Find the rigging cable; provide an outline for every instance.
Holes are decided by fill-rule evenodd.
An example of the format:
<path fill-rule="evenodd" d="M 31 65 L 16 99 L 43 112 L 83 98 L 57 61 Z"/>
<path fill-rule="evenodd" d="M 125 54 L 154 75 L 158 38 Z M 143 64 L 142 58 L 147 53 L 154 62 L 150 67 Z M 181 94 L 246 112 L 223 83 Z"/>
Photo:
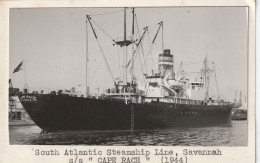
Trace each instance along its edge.
<path fill-rule="evenodd" d="M 134 56 L 135 58 L 136 56 L 136 54 L 137 52 L 139 55 L 138 54 L 139 58 L 140 68 L 142 66 L 140 54 L 139 53 L 138 52 L 140 48 L 140 46 L 139 46 L 141 43 L 144 37 L 146 32 L 148 29 L 148 27 L 145 27 L 144 30 L 145 30 L 143 34 L 142 35 L 142 36 L 139 41 L 137 45 L 137 48 L 134 52 L 133 58 L 130 60 L 129 61 L 127 65 L 127 68 L 132 60 L 132 64 L 135 60 Z M 141 70 L 144 75 L 142 67 Z M 133 66 L 130 68 L 131 69 Z"/>
<path fill-rule="evenodd" d="M 117 52 L 118 66 L 118 74 L 119 78 L 122 78 L 121 73 L 122 73 L 121 70 L 120 57 L 119 49 L 117 46 L 116 50 L 117 48 Z"/>
<path fill-rule="evenodd" d="M 144 32 L 141 37 L 137 45 L 137 49 L 135 50 L 133 54 L 135 54 L 139 51 L 139 47 L 141 46 L 139 46 L 144 37 L 146 32 L 148 28 L 147 26 L 145 29 L 144 27 Z M 127 64 L 127 67 L 130 65 L 131 61 L 134 62 L 134 58 L 132 58 L 132 60 L 131 58 Z"/>
<path fill-rule="evenodd" d="M 152 45 L 154 44 L 151 45 L 150 38 L 150 34 L 148 30 L 148 34 L 149 46 L 154 46 Z M 152 66 L 154 70 L 155 68 L 154 63 L 152 55 L 151 54 Z M 145 60 L 146 60 L 146 59 L 145 58 Z"/>
<path fill-rule="evenodd" d="M 140 38 L 140 32 L 138 23 L 137 19 L 137 15 L 135 15 L 136 20 L 136 24 L 139 38 Z M 144 53 L 143 44 L 141 41 L 140 47 L 141 45 L 141 49 L 142 51 L 141 50 L 143 59 L 144 61 Z M 147 65 L 145 65 L 145 69 L 146 73 L 145 71 L 146 74 L 148 72 L 147 67 Z M 141 64 L 141 60 L 140 59 L 140 64 Z M 140 66 L 141 66 L 141 65 L 140 65 Z"/>
<path fill-rule="evenodd" d="M 139 53 L 138 52 L 140 66 L 141 68 L 141 57 Z M 143 69 L 141 69 L 143 75 L 142 78 L 143 76 L 143 81 L 145 81 Z"/>
<path fill-rule="evenodd" d="M 90 16 L 99 16 L 112 14 L 120 12 L 124 11 L 123 10 L 119 10 L 119 11 L 110 12 L 97 14 L 89 15 Z"/>
<path fill-rule="evenodd" d="M 152 50 L 155 43 L 155 41 L 157 37 L 159 31 L 162 25 L 162 22 L 160 22 L 159 25 L 160 25 L 156 33 L 152 42 L 152 45 L 147 55 L 141 68 L 141 70 L 146 62 L 147 58 L 150 53 L 152 60 L 153 62 L 153 59 L 151 53 Z M 154 62 L 153 64 L 153 69 L 154 67 Z M 139 77 L 140 73 L 140 71 L 138 75 Z"/>
<path fill-rule="evenodd" d="M 218 98 L 219 101 L 219 91 L 217 79 L 216 72 L 215 63 L 213 61 L 212 63 L 214 67 L 215 77 L 217 90 Z"/>
<path fill-rule="evenodd" d="M 103 57 L 107 67 L 111 76 L 113 81 L 115 82 L 114 79 L 114 77 L 111 70 L 107 60 L 104 53 L 100 43 L 98 39 L 96 39 L 97 42 L 100 49 L 100 51 Z"/>
<path fill-rule="evenodd" d="M 142 69 L 147 60 L 147 59 L 153 48 L 153 45 L 152 45 L 148 53 L 147 54 L 143 64 L 141 68 Z M 138 75 L 137 77 L 139 77 L 140 73 L 140 71 Z"/>
<path fill-rule="evenodd" d="M 164 34 L 163 25 L 163 21 L 161 22 L 162 26 L 162 53 L 164 49 Z"/>
<path fill-rule="evenodd" d="M 90 22 L 91 17 L 87 15 L 87 18 L 89 22 L 92 29 L 92 30 L 97 42 L 100 49 L 100 51 L 102 55 L 108 69 L 113 81 L 115 82 L 114 77 L 112 73 L 109 65 L 104 53 L 100 43 L 97 37 L 95 30 L 92 25 L 91 20 Z"/>
<path fill-rule="evenodd" d="M 121 53 L 119 52 L 119 48 L 118 45 L 116 49 L 117 49 L 117 53 L 118 65 L 118 70 L 119 74 L 118 72 L 118 78 L 121 79 L 122 79 L 122 75 L 121 62 L 121 58 L 120 60 Z M 119 37 L 120 31 L 120 25 L 117 31 L 118 31 L 117 35 L 117 39 Z"/>
<path fill-rule="evenodd" d="M 24 72 L 25 82 L 24 89 L 28 89 L 27 78 L 25 67 L 25 60 L 23 59 L 22 63 L 23 61 L 23 68 Z"/>
<path fill-rule="evenodd" d="M 93 20 L 91 21 L 104 33 L 114 42 L 114 39 L 102 28 Z"/>

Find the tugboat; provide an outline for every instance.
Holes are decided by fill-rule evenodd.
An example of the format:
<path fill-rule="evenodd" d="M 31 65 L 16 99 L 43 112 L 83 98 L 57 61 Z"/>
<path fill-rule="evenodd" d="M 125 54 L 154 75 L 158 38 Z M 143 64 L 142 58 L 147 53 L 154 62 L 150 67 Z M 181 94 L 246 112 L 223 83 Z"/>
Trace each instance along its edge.
<path fill-rule="evenodd" d="M 118 80 L 114 77 L 106 58 L 105 52 L 101 47 L 91 16 L 87 14 L 87 23 L 90 27 L 97 42 L 110 74 L 114 82 L 114 87 L 107 89 L 104 94 L 96 98 L 89 96 L 88 84 L 86 79 L 86 96 L 82 95 L 77 95 L 74 93 L 68 94 L 63 91 L 53 91 L 50 93 L 37 92 L 29 93 L 20 93 L 19 96 L 21 103 L 34 122 L 45 131 L 70 130 L 79 130 L 77 129 L 92 130 L 119 129 L 124 130 L 145 129 L 186 126 L 203 125 L 214 125 L 226 123 L 231 124 L 231 115 L 232 105 L 219 98 L 213 99 L 210 95 L 209 91 L 210 79 L 209 74 L 215 73 L 215 69 L 210 66 L 207 58 L 204 59 L 203 67 L 198 73 L 198 78 L 194 80 L 186 78 L 183 72 L 175 75 L 174 68 L 174 58 L 169 49 L 164 49 L 158 57 L 158 73 L 153 73 L 150 75 L 144 74 L 144 85 L 138 83 L 133 70 L 137 52 L 141 45 L 144 36 L 148 30 L 146 26 L 143 33 L 140 38 L 135 38 L 135 27 L 134 23 L 136 18 L 135 9 L 132 9 L 132 33 L 129 40 L 126 32 L 126 7 L 124 10 L 124 32 L 123 39 L 113 39 L 114 45 L 125 48 L 125 62 L 123 78 Z M 158 29 L 152 42 L 153 45 L 158 34 L 163 28 L 163 22 L 160 21 Z M 127 60 L 127 48 L 132 44 L 132 56 L 130 60 Z M 130 82 L 127 73 L 130 70 Z"/>

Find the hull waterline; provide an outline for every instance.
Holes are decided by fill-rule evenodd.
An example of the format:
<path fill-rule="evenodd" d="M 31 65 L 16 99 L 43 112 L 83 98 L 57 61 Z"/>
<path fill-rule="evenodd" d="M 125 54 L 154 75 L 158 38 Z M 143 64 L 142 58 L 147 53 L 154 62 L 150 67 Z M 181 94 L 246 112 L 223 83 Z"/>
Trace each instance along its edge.
<path fill-rule="evenodd" d="M 121 100 L 109 99 L 99 99 L 59 95 L 41 94 L 25 94 L 19 96 L 21 103 L 36 125 L 45 130 L 51 131 L 64 130 L 77 130 L 81 129 L 86 130 L 106 130 L 104 129 L 113 130 L 120 129 L 124 130 L 137 129 L 148 129 L 157 128 L 204 125 L 229 124 L 231 123 L 231 113 L 232 107 L 227 105 L 198 105 L 176 104 L 171 103 L 155 102 L 140 104 L 131 103 L 130 105 Z"/>

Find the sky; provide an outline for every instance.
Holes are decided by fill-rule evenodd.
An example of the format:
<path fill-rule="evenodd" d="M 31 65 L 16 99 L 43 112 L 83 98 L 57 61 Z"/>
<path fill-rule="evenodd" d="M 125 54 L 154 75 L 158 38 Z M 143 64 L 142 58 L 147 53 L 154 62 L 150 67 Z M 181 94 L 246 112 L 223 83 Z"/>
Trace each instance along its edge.
<path fill-rule="evenodd" d="M 125 53 L 122 48 L 114 46 L 112 39 L 117 39 L 123 36 L 123 8 L 42 8 L 34 9 L 10 9 L 10 59 L 10 67 L 9 71 L 14 87 L 23 88 L 26 80 L 30 90 L 43 88 L 48 89 L 69 89 L 79 85 L 83 88 L 86 82 L 86 47 L 88 47 L 89 62 L 88 63 L 88 80 L 91 92 L 95 92 L 97 87 L 103 90 L 113 86 L 113 82 L 92 31 L 88 25 L 86 33 L 86 15 L 91 15 L 93 26 L 97 34 L 107 60 L 113 73 L 114 77 L 120 77 L 120 67 L 122 66 L 123 54 Z M 248 37 L 247 8 L 243 7 L 169 7 L 167 8 L 135 8 L 137 22 L 141 35 L 143 32 L 143 27 L 148 26 L 149 32 L 145 37 L 143 41 L 143 45 L 144 57 L 149 53 L 150 45 L 158 28 L 158 23 L 163 20 L 163 36 L 161 30 L 158 34 L 155 44 L 147 58 L 146 68 L 150 74 L 152 69 L 157 72 L 158 56 L 162 51 L 162 39 L 164 49 L 170 49 L 174 57 L 175 70 L 177 73 L 181 60 L 185 63 L 183 68 L 187 71 L 199 71 L 202 66 L 202 62 L 206 55 L 210 62 L 215 62 L 219 91 L 221 98 L 232 101 L 235 95 L 235 90 L 242 91 L 244 97 L 247 91 L 247 41 Z M 13 74 L 12 72 L 23 59 L 24 65 L 23 70 Z M 127 18 L 127 36 L 131 36 L 131 17 Z M 140 74 L 140 64 L 138 60 L 135 63 L 135 73 Z M 129 60 L 132 48 L 129 45 L 128 52 L 128 58 Z M 131 16 L 131 9 L 127 8 L 127 14 Z M 88 39 L 88 46 L 87 46 L 86 35 Z M 138 54 L 142 57 L 142 53 Z"/>

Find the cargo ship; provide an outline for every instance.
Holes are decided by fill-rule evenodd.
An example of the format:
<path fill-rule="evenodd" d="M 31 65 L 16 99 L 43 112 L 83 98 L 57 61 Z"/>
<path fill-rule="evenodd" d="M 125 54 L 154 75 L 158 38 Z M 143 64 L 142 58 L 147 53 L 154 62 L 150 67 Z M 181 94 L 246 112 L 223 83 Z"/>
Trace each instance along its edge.
<path fill-rule="evenodd" d="M 126 49 L 125 54 L 122 79 L 114 78 L 107 60 L 105 52 L 102 48 L 92 20 L 92 15 L 87 15 L 87 25 L 93 34 L 93 38 L 97 41 L 101 53 L 114 83 L 113 87 L 106 90 L 101 96 L 95 97 L 89 95 L 88 81 L 86 78 L 86 95 L 77 95 L 73 92 L 67 93 L 61 90 L 48 93 L 35 91 L 30 93 L 28 90 L 18 95 L 22 105 L 32 119 L 43 131 L 72 130 L 123 130 L 146 129 L 174 127 L 205 125 L 231 124 L 231 115 L 232 105 L 218 97 L 215 99 L 210 96 L 209 88 L 210 82 L 210 74 L 216 73 L 215 69 L 209 64 L 207 56 L 202 64 L 202 68 L 197 72 L 197 78 L 193 79 L 188 79 L 183 71 L 179 71 L 179 73 L 175 73 L 174 68 L 174 57 L 171 53 L 170 49 L 162 49 L 162 53 L 158 55 L 158 72 L 150 75 L 143 74 L 144 80 L 142 85 L 137 82 L 137 77 L 134 73 L 134 63 L 138 52 L 142 44 L 143 39 L 148 30 L 148 26 L 144 28 L 143 34 L 136 38 L 135 29 L 136 16 L 134 7 L 132 10 L 132 32 L 130 37 L 127 37 L 126 26 L 126 8 L 124 8 L 124 34 L 122 39 L 113 39 L 113 45 Z M 163 30 L 163 22 L 160 22 L 156 33 L 151 44 L 154 44 L 160 30 Z M 132 46 L 132 57 L 127 61 L 128 46 Z M 86 74 L 88 67 L 88 59 L 86 59 Z M 88 55 L 88 46 L 87 51 L 86 55 Z M 87 39 L 91 36 L 87 35 Z M 127 74 L 131 74 L 129 78 Z"/>

